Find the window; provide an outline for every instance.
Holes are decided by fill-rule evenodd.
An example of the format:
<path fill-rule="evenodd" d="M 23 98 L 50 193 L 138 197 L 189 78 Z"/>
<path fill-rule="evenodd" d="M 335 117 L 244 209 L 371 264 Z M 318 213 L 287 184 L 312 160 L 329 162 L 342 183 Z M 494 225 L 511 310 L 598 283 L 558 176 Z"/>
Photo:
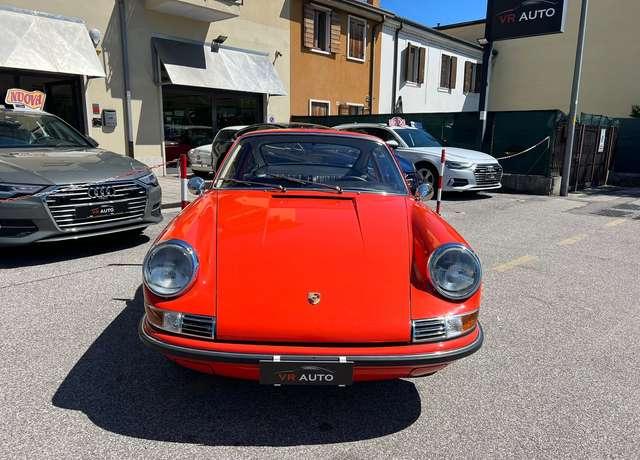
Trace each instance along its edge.
<path fill-rule="evenodd" d="M 405 51 L 405 81 L 412 82 L 418 84 L 424 83 L 424 73 L 426 54 L 426 48 L 409 44 Z"/>
<path fill-rule="evenodd" d="M 315 10 L 314 13 L 315 28 L 314 29 L 314 48 L 320 50 L 329 52 L 329 33 L 330 35 L 329 26 L 330 22 L 329 17 L 329 13 L 325 11 Z"/>
<path fill-rule="evenodd" d="M 451 90 L 456 88 L 457 72 L 457 57 L 450 56 L 442 53 L 441 70 L 441 76 L 440 87 Z"/>
<path fill-rule="evenodd" d="M 355 17 L 349 16 L 348 25 L 348 58 L 351 59 L 363 62 L 365 61 L 366 39 L 366 21 Z"/>
<path fill-rule="evenodd" d="M 405 195 L 407 190 L 401 174 L 387 148 L 379 143 L 371 140 L 341 136 L 316 136 L 312 134 L 291 134 L 284 136 L 271 135 L 267 133 L 243 139 L 229 155 L 216 186 L 227 189 L 244 189 L 249 188 L 262 189 L 282 186 L 288 189 L 309 189 L 324 190 L 333 193 L 340 189 L 367 192 L 385 192 Z"/>
<path fill-rule="evenodd" d="M 323 53 L 337 53 L 339 48 L 341 31 L 340 19 L 338 14 L 327 8 L 311 3 L 304 5 L 303 36 L 304 47 L 313 51 Z"/>
<path fill-rule="evenodd" d="M 425 131 L 421 129 L 411 128 L 401 128 L 399 129 L 395 129 L 395 132 L 400 135 L 408 147 L 441 147 L 441 144 L 431 135 Z"/>
<path fill-rule="evenodd" d="M 472 63 L 474 62 L 466 61 L 465 64 L 464 89 L 464 93 L 479 93 L 481 88 L 482 80 L 482 64 Z"/>
<path fill-rule="evenodd" d="M 330 115 L 330 101 L 310 100 L 309 107 L 309 114 L 312 116 L 326 116 Z"/>
<path fill-rule="evenodd" d="M 338 115 L 364 115 L 369 113 L 368 107 L 363 104 L 353 103 L 342 103 L 338 105 Z"/>
<path fill-rule="evenodd" d="M 385 143 L 391 140 L 399 141 L 398 140 L 391 130 L 382 128 L 362 127 L 364 128 L 350 128 L 349 131 L 372 135 L 380 139 Z"/>

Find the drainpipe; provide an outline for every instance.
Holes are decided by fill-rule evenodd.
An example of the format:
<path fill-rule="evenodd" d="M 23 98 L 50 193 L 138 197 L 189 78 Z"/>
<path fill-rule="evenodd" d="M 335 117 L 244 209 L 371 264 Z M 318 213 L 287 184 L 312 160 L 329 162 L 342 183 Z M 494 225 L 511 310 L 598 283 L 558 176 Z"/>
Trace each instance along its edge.
<path fill-rule="evenodd" d="M 134 158 L 134 153 L 133 131 L 132 120 L 131 95 L 130 74 L 129 69 L 128 46 L 128 36 L 126 16 L 125 0 L 118 0 L 117 2 L 119 17 L 122 52 L 123 79 L 125 98 L 125 130 L 126 152 L 127 156 Z"/>
<path fill-rule="evenodd" d="M 393 74 L 392 83 L 393 84 L 392 91 L 392 101 L 391 112 L 395 114 L 396 102 L 397 97 L 398 69 L 399 36 L 404 26 L 404 22 L 400 20 L 400 27 L 396 29 L 395 33 L 394 52 Z"/>

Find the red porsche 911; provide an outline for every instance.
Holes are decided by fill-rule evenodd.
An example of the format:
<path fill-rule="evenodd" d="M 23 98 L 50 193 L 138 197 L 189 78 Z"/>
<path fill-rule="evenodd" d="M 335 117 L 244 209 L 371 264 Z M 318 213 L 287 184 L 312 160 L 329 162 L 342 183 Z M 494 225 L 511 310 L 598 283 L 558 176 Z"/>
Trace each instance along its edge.
<path fill-rule="evenodd" d="M 380 380 L 429 375 L 481 348 L 483 335 L 478 319 L 482 271 L 479 259 L 462 237 L 422 202 L 430 188 L 422 184 L 412 193 L 392 152 L 380 139 L 361 134 L 324 130 L 287 129 L 253 132 L 242 137 L 231 147 L 215 179 L 210 184 L 194 177 L 189 188 L 199 197 L 169 224 L 146 255 L 143 268 L 145 313 L 138 330 L 143 342 L 182 366 L 206 373 L 253 380 L 272 385 L 348 385 L 355 381 Z"/>

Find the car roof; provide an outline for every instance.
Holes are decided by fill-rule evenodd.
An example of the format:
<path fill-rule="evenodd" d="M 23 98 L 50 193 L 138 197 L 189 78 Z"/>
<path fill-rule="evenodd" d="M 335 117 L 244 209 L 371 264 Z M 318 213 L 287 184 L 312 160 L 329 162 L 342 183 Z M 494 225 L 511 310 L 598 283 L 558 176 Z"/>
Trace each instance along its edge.
<path fill-rule="evenodd" d="M 231 126 L 225 127 L 220 129 L 220 131 L 225 130 L 229 130 L 238 131 L 246 128 L 250 125 L 239 125 L 235 126 Z"/>
<path fill-rule="evenodd" d="M 394 130 L 401 129 L 420 129 L 411 125 L 399 126 L 389 126 L 388 124 L 380 123 L 352 123 L 350 124 L 346 124 L 335 126 L 334 129 L 346 130 L 346 129 L 369 128 L 378 128 Z"/>
<path fill-rule="evenodd" d="M 283 128 L 281 129 L 270 129 L 254 131 L 245 134 L 238 139 L 242 139 L 261 135 L 298 134 L 307 134 L 331 136 L 337 136 L 355 138 L 374 141 L 378 143 L 383 143 L 378 137 L 362 133 L 357 133 L 346 131 L 341 131 L 330 128 L 325 129 L 309 128 Z"/>

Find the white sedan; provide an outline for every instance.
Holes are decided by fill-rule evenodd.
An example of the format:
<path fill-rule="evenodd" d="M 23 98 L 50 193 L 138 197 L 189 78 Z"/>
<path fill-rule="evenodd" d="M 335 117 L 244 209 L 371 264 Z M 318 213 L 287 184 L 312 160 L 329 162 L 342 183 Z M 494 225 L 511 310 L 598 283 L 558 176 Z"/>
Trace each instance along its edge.
<path fill-rule="evenodd" d="M 393 127 L 382 124 L 366 123 L 338 125 L 334 129 L 370 134 L 381 139 L 394 149 L 397 155 L 414 163 L 417 171 L 424 181 L 436 189 L 438 181 L 442 146 L 436 139 L 424 130 L 410 126 L 398 127 Z M 497 189 L 501 188 L 502 168 L 495 158 L 482 152 L 460 148 L 446 147 L 446 160 L 443 181 L 443 191 L 477 191 Z"/>
<path fill-rule="evenodd" d="M 219 157 L 224 156 L 231 145 L 237 132 L 248 126 L 231 126 L 219 130 L 214 139 L 213 143 L 196 147 L 188 151 L 188 155 L 191 168 L 195 175 L 202 176 L 207 176 L 214 173 L 216 164 Z"/>

